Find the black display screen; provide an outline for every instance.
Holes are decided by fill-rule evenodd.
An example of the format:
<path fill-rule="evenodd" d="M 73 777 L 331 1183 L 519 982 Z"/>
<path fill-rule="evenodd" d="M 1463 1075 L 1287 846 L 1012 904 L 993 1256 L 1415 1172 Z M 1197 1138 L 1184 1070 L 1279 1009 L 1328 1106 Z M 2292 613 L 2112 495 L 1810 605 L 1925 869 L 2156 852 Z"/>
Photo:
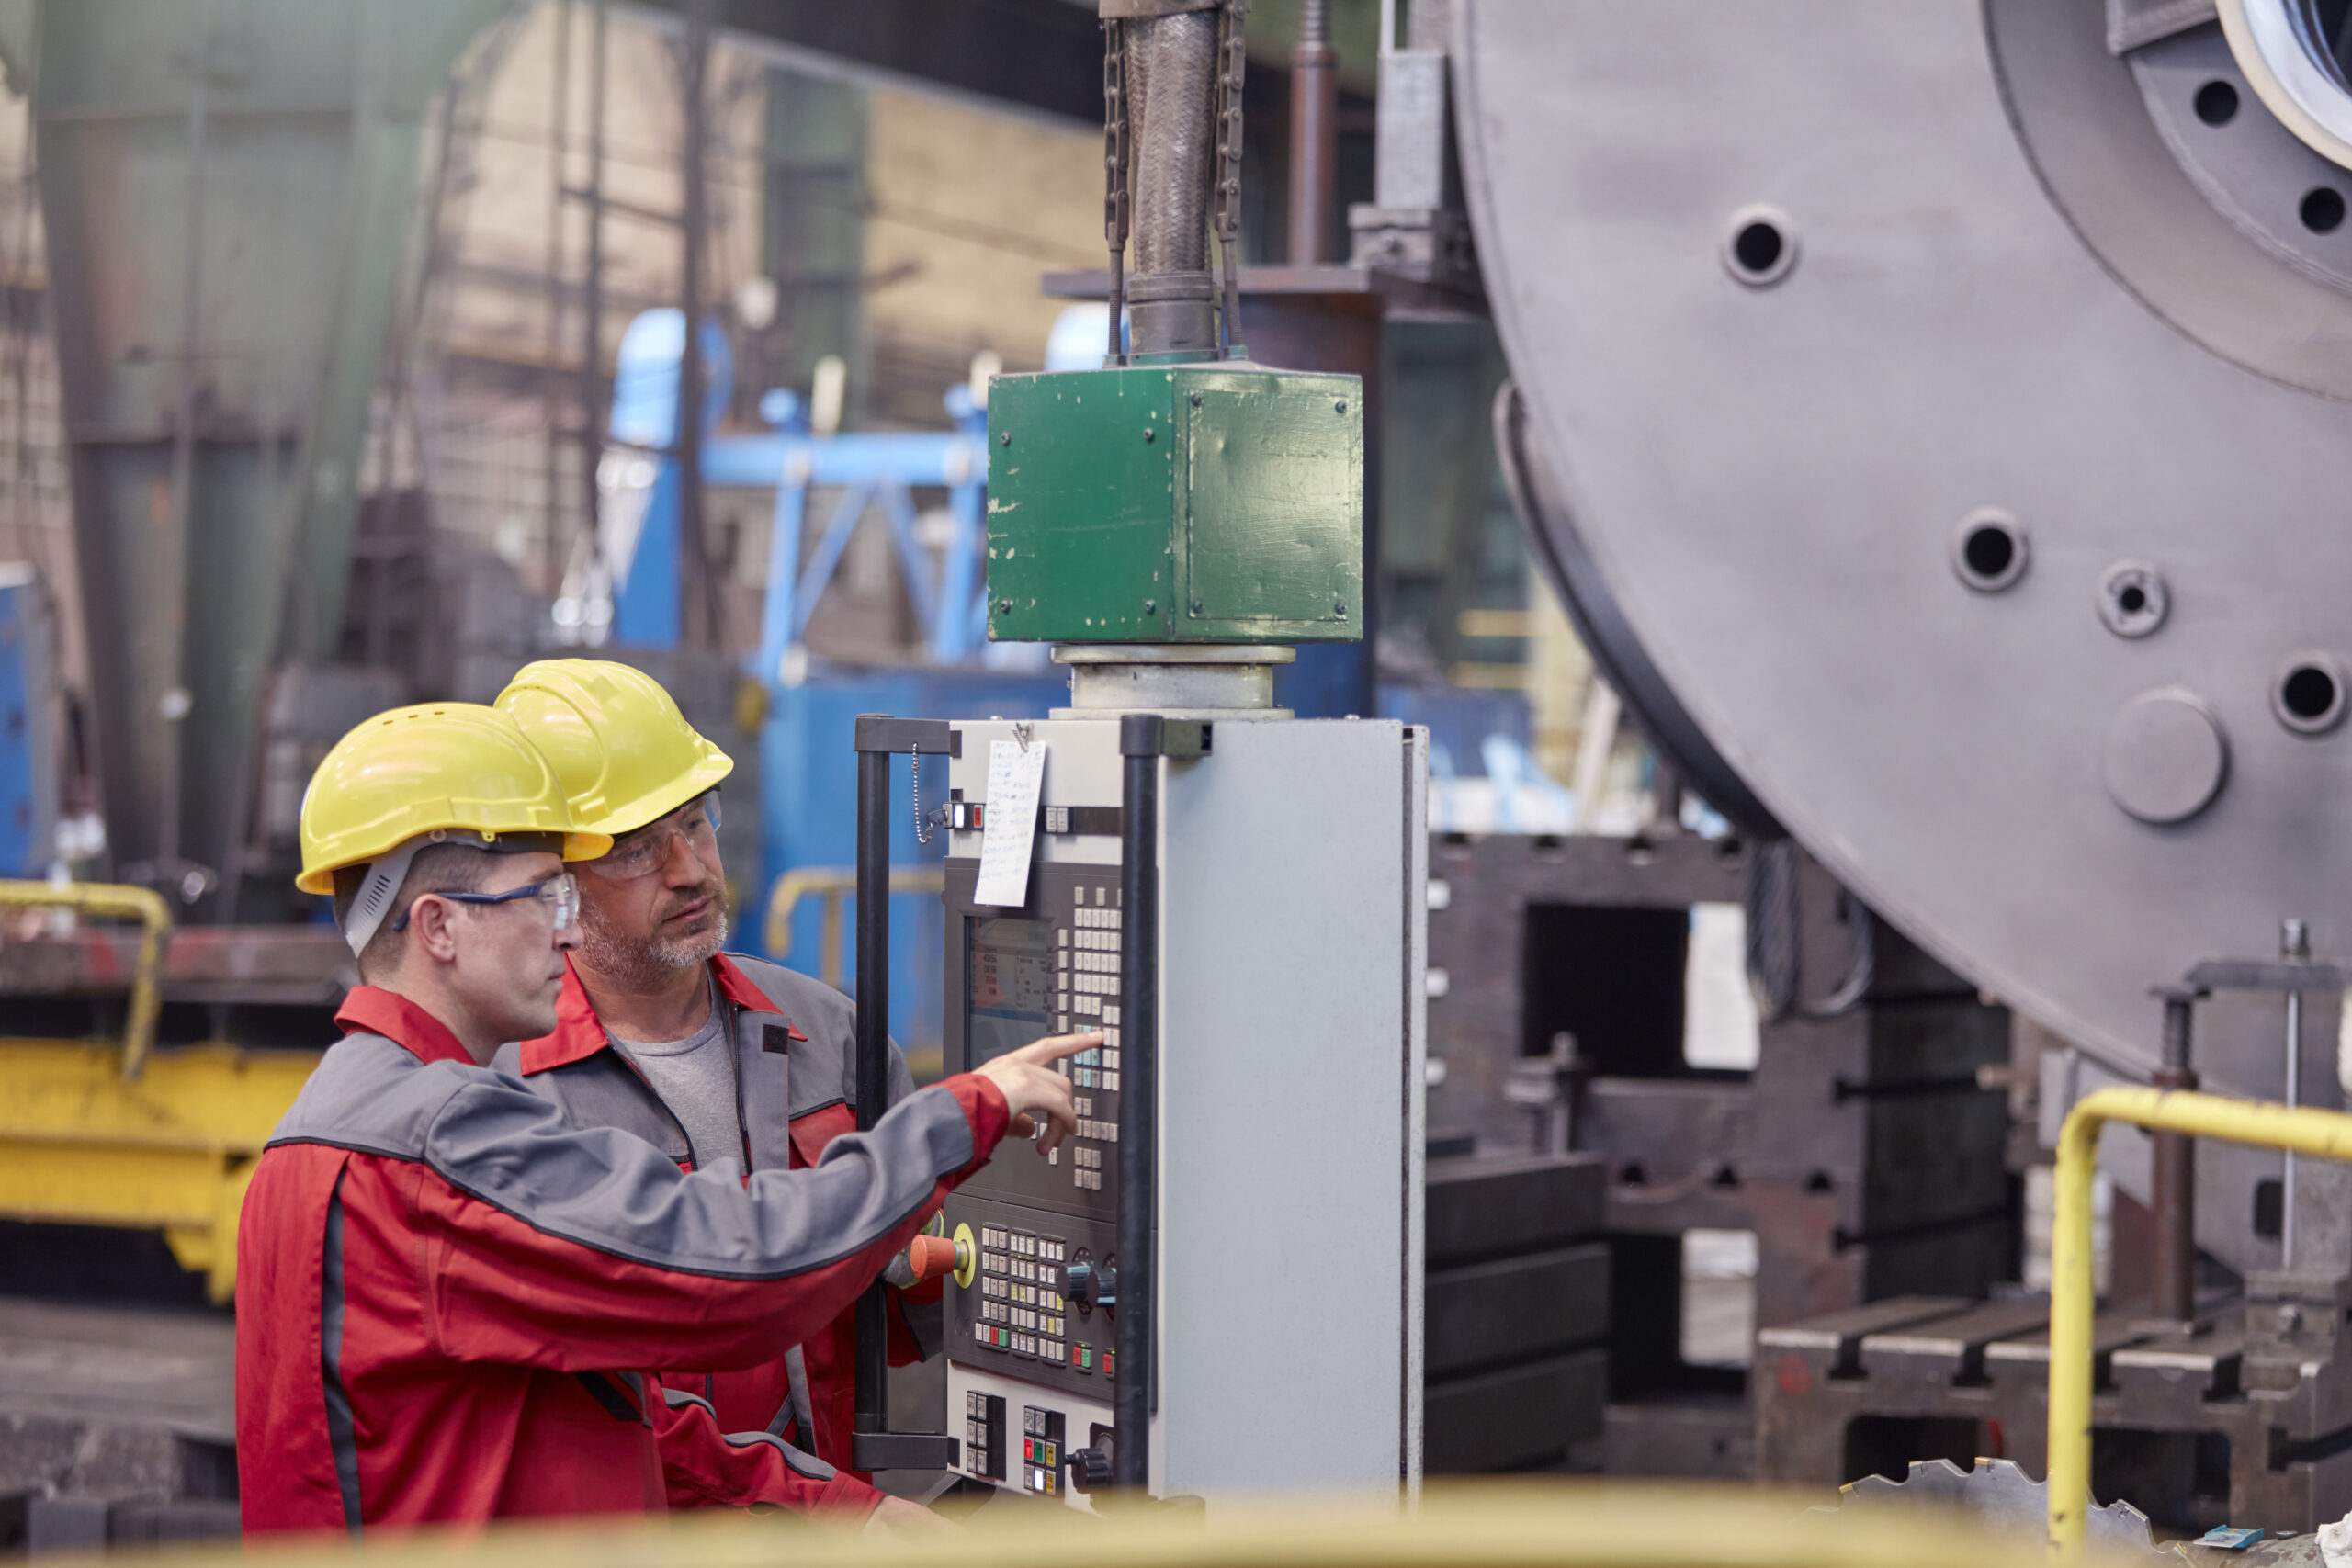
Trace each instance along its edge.
<path fill-rule="evenodd" d="M 967 1070 L 1047 1036 L 1054 982 L 1052 931 L 1044 921 L 1012 917 L 967 919 Z"/>

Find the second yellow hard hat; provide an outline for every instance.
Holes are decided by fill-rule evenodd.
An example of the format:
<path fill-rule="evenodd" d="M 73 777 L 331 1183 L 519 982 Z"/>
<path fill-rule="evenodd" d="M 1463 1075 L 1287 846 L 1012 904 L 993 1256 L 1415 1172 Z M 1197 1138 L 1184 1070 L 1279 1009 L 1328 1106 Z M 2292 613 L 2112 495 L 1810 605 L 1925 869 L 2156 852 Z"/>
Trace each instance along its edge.
<path fill-rule="evenodd" d="M 564 659 L 537 661 L 521 670 L 495 701 L 548 761 L 582 825 L 616 837 L 646 826 L 717 785 L 733 771 L 732 760 L 692 728 L 668 692 L 651 677 L 630 666 L 605 660 Z"/>

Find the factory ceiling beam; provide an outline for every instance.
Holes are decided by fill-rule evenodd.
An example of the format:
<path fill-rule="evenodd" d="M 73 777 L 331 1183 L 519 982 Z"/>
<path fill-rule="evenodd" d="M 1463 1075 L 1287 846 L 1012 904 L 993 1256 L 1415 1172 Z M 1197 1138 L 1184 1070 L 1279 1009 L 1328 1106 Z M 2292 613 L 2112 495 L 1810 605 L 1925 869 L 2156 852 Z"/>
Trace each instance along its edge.
<path fill-rule="evenodd" d="M 1080 120 L 1100 120 L 1102 39 L 1093 9 L 1059 0 L 865 0 L 848 6 L 832 0 L 723 0 L 722 26 L 739 32 Z M 679 10 L 675 0 L 662 8 Z"/>

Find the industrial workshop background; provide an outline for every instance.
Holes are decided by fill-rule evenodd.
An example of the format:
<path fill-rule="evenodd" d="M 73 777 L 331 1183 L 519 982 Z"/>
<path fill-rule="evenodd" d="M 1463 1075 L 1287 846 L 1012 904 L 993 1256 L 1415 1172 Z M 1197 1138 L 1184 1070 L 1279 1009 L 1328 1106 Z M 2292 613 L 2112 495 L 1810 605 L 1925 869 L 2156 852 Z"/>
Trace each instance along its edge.
<path fill-rule="evenodd" d="M 0 0 L 0 1554 L 235 1530 L 230 1360 L 240 1206 L 262 1146 L 318 1060 L 356 970 L 322 899 L 293 890 L 304 788 L 338 738 L 392 705 L 491 699 L 532 660 L 583 653 L 642 668 L 735 760 L 720 826 L 736 947 L 854 990 L 859 867 L 882 877 L 888 1024 L 922 1082 L 966 1060 L 969 870 L 986 758 L 937 749 L 1084 718 L 1119 678 L 1228 693 L 1272 717 L 1405 727 L 1406 883 L 1393 1000 L 1407 1072 L 1401 1286 L 1404 1475 L 1614 1475 L 1781 1485 L 1895 1508 L 1927 1492 L 2133 1543 L 2233 1526 L 2304 1533 L 2352 1509 L 2352 1173 L 2319 1156 L 2352 1087 L 2352 886 L 2340 875 L 2348 664 L 2338 527 L 2352 333 L 2352 35 L 2339 0 L 1921 0 L 1918 6 L 1388 0 Z M 1295 657 L 1194 600 L 1171 645 L 1114 637 L 1010 409 L 1060 430 L 1050 373 L 1110 373 L 1104 355 L 1211 377 L 1278 368 L 1325 434 L 1299 446 L 1271 416 L 1182 415 L 1268 492 L 1315 468 L 1293 511 L 1235 500 L 1234 581 L 1335 515 L 1364 603 L 1323 591 Z M 1211 276 L 1126 265 L 1123 23 L 1212 9 L 1242 40 Z M 953 1352 L 888 1375 L 888 1437 L 955 1436 L 948 1390 L 996 1404 Z M 1339 775 L 1225 746 L 1259 824 Z M 991 584 L 1028 571 L 1080 637 L 1016 641 Z M 1146 282 L 1222 323 L 1224 342 L 1145 347 Z M 1112 838 L 1110 807 L 1047 787 L 1046 836 Z M 1002 1479 L 1004 1431 L 973 1416 L 954 1497 Z M 2132 1093 L 2203 1088 L 2296 1115 L 2153 1110 Z M 864 840 L 860 776 L 878 756 L 912 785 Z M 1044 878 L 1105 956 L 1075 859 Z M 1218 954 L 1274 951 L 1235 924 Z"/>

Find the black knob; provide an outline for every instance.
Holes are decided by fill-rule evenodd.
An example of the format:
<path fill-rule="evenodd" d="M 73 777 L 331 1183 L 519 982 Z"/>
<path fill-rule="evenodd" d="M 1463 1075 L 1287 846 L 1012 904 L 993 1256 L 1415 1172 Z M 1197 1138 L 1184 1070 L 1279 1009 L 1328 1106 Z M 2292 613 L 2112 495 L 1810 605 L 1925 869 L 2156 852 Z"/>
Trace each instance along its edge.
<path fill-rule="evenodd" d="M 1069 1264 L 1064 1270 L 1062 1295 L 1083 1313 L 1097 1307 L 1109 1308 L 1116 1306 L 1116 1268 L 1109 1264 L 1081 1261 Z"/>
<path fill-rule="evenodd" d="M 1082 1493 L 1110 1485 L 1113 1474 L 1113 1461 L 1108 1446 L 1083 1448 L 1070 1451 L 1066 1459 L 1070 1473 L 1070 1484 L 1074 1490 Z"/>

